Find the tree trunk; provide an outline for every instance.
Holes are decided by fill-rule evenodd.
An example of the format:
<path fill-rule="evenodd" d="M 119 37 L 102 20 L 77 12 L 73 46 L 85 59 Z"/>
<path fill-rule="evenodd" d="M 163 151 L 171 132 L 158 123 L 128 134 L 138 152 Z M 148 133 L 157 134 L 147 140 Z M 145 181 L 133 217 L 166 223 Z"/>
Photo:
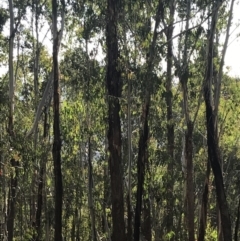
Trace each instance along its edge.
<path fill-rule="evenodd" d="M 189 241 L 193 241 L 195 240 L 194 235 L 194 194 L 193 175 L 193 149 L 193 139 L 192 141 L 193 135 L 193 126 L 192 122 L 188 122 L 190 123 L 187 123 L 187 131 L 185 139 L 186 143 L 185 146 L 186 150 L 185 152 L 187 164 L 187 210 L 188 216 L 187 214 L 188 224 L 188 239 Z"/>
<path fill-rule="evenodd" d="M 13 5 L 13 1 L 11 0 L 9 0 L 9 4 L 10 20 L 10 28 L 9 47 L 9 106 L 9 120 L 8 131 L 10 136 L 13 136 L 13 122 L 14 104 L 14 98 L 15 84 L 14 77 L 13 58 L 14 39 L 15 34 L 14 25 L 14 18 Z"/>
<path fill-rule="evenodd" d="M 206 232 L 207 222 L 207 208 L 209 192 L 209 186 L 210 168 L 210 163 L 208 159 L 207 164 L 207 168 L 205 181 L 204 186 L 204 190 L 202 195 L 201 206 L 200 221 L 198 235 L 198 241 L 204 241 Z"/>
<path fill-rule="evenodd" d="M 62 213 L 63 191 L 62 179 L 61 162 L 61 145 L 60 122 L 60 98 L 59 77 L 59 70 L 58 55 L 64 23 L 64 9 L 65 5 L 64 0 L 61 1 L 63 9 L 62 12 L 62 17 L 61 21 L 62 21 L 61 31 L 57 32 L 57 18 L 58 16 L 57 11 L 58 7 L 57 0 L 52 0 L 52 5 L 53 39 L 53 71 L 54 101 L 54 115 L 53 130 L 54 138 L 52 151 L 54 167 L 55 189 L 55 226 L 54 241 L 62 241 Z"/>
<path fill-rule="evenodd" d="M 132 206 L 131 202 L 132 194 L 132 176 L 131 172 L 132 168 L 131 169 L 132 163 L 132 142 L 131 137 L 132 133 L 131 122 L 131 81 L 132 80 L 128 79 L 128 184 L 127 203 L 128 221 L 127 231 L 127 235 L 128 241 L 132 241 L 132 218 L 133 214 L 132 213 Z"/>
<path fill-rule="evenodd" d="M 13 241 L 14 226 L 15 212 L 16 197 L 16 193 L 18 177 L 18 161 L 15 161 L 15 159 L 11 159 L 11 165 L 13 168 L 10 178 L 10 185 L 8 203 L 7 227 L 8 235 L 8 241 Z M 13 173 L 14 172 L 16 173 Z"/>
<path fill-rule="evenodd" d="M 222 51 L 222 55 L 219 68 L 217 80 L 215 84 L 214 107 L 215 105 L 214 113 L 216 117 L 215 124 L 217 127 L 217 117 L 219 105 L 220 99 L 221 86 L 223 74 L 223 70 L 225 58 L 226 53 L 229 41 L 231 24 L 232 24 L 233 13 L 233 9 L 235 0 L 231 0 L 231 3 L 229 13 L 228 22 L 227 26 L 225 39 L 224 44 Z"/>
<path fill-rule="evenodd" d="M 137 174 L 138 180 L 137 188 L 136 203 L 135 212 L 134 235 L 134 241 L 139 241 L 140 236 L 141 218 L 142 205 L 142 201 L 144 178 L 145 166 L 148 161 L 148 153 L 147 155 L 148 145 L 149 130 L 148 121 L 150 104 L 152 87 L 152 85 L 146 86 L 145 93 L 144 104 L 143 102 L 142 113 L 140 135 L 138 146 Z M 155 55 L 155 50 L 157 38 L 157 30 L 159 26 L 161 17 L 162 6 L 162 2 L 163 1 L 159 0 L 157 9 L 156 14 L 156 19 L 153 36 L 151 44 L 149 48 L 149 51 L 147 59 L 148 64 L 146 74 L 146 80 L 153 69 L 153 63 Z"/>
<path fill-rule="evenodd" d="M 212 77 L 213 56 L 213 52 L 214 38 L 215 32 L 218 16 L 218 10 L 222 3 L 218 3 L 218 7 L 214 6 L 213 17 L 212 15 L 212 20 L 208 45 L 207 58 L 206 73 L 204 87 L 204 97 L 206 109 L 206 118 L 207 136 L 208 154 L 215 180 L 217 200 L 221 216 L 222 223 L 222 227 L 223 235 L 225 241 L 232 240 L 232 235 L 230 214 L 229 214 L 225 191 L 224 187 L 223 180 L 222 172 L 220 164 L 221 163 L 217 138 L 215 126 L 215 118 L 212 105 L 211 90 L 212 85 L 210 85 Z"/>
<path fill-rule="evenodd" d="M 38 185 L 37 204 L 36 215 L 35 219 L 36 221 L 35 226 L 36 232 L 36 236 L 35 240 L 37 241 L 41 240 L 41 220 L 43 204 L 43 194 L 44 180 L 46 161 L 45 161 L 47 158 L 46 154 L 45 152 L 42 156 L 41 166 L 39 176 Z M 44 127 L 43 136 L 44 140 L 46 140 L 48 133 L 47 115 L 47 111 L 45 107 L 44 120 Z"/>
<path fill-rule="evenodd" d="M 31 192 L 32 193 L 30 203 L 31 201 L 31 220 L 33 228 L 36 229 L 36 234 L 35 232 L 34 236 L 37 235 L 36 238 L 38 241 L 38 231 L 40 231 L 40 226 L 36 222 L 40 222 L 40 220 L 36 220 L 37 217 L 41 219 L 41 214 L 38 212 L 41 212 L 42 201 L 39 199 L 41 199 L 39 195 L 42 195 L 38 192 L 42 192 L 43 184 L 42 186 L 41 180 L 42 182 L 41 172 L 43 172 L 43 168 L 41 165 L 40 172 L 39 174 L 38 171 L 35 167 L 33 168 Z M 34 101 L 34 105 L 36 109 L 36 113 L 37 113 L 38 91 L 39 91 L 38 84 L 39 61 L 39 43 L 38 22 L 38 1 L 34 2 L 33 0 L 32 2 L 32 29 L 33 29 L 34 21 L 34 12 L 35 14 L 35 28 L 36 40 L 36 44 L 35 46 L 35 41 L 33 41 L 33 45 L 34 67 L 34 97 L 35 97 Z M 34 137 L 34 152 L 35 154 L 33 158 L 34 164 L 34 166 L 37 166 L 37 157 L 36 159 L 38 135 L 36 130 Z M 36 183 L 38 183 L 38 190 L 36 195 L 36 193 Z M 37 210 L 36 209 L 36 201 L 37 203 L 37 208 L 41 208 Z M 32 33 L 34 37 L 33 31 L 35 30 L 32 30 Z"/>
<path fill-rule="evenodd" d="M 221 59 L 218 73 L 214 79 L 215 84 L 214 93 L 214 106 L 215 126 L 215 130 L 217 137 L 217 142 L 218 140 L 218 111 L 220 99 L 221 86 L 223 74 L 223 70 L 225 58 L 226 53 L 229 39 L 230 34 L 230 30 L 232 21 L 233 10 L 234 4 L 234 0 L 231 0 L 230 10 L 229 13 L 228 22 L 227 26 L 225 39 L 224 44 L 222 51 L 222 55 Z M 221 215 L 218 204 L 217 206 L 217 210 L 218 210 L 217 216 L 218 234 L 218 241 L 223 241 L 223 235 L 222 224 Z M 220 163 L 222 169 L 222 167 L 223 163 Z M 218 40 L 216 44 L 218 47 Z M 215 68 L 217 68 L 216 65 Z"/>
<path fill-rule="evenodd" d="M 106 33 L 107 55 L 107 63 L 108 61 L 106 81 L 108 92 L 108 121 L 109 125 L 108 134 L 108 140 L 110 156 L 109 159 L 109 164 L 111 184 L 112 212 L 112 219 L 113 227 L 112 240 L 116 241 L 120 241 L 125 240 L 124 206 L 123 191 L 122 169 L 121 150 L 121 132 L 120 117 L 119 113 L 120 109 L 119 99 L 122 90 L 121 75 L 119 68 L 118 60 L 119 56 L 118 43 L 118 35 L 117 31 L 118 17 L 119 8 L 120 1 L 114 0 L 108 0 L 107 9 L 107 22 Z"/>
<path fill-rule="evenodd" d="M 167 66 L 166 89 L 166 98 L 165 98 L 167 106 L 167 144 L 168 162 L 167 167 L 168 171 L 167 188 L 167 210 L 166 225 L 167 233 L 171 233 L 173 230 L 173 208 L 174 207 L 173 188 L 174 182 L 173 177 L 173 173 L 174 151 L 174 125 L 172 121 L 173 116 L 172 111 L 172 77 L 173 57 L 172 48 L 173 40 L 172 42 L 173 32 L 173 27 L 175 8 L 175 0 L 169 1 L 170 17 L 170 22 L 167 31 Z M 170 241 L 172 241 L 174 237 L 171 235 Z"/>
<path fill-rule="evenodd" d="M 188 237 L 189 241 L 195 241 L 194 233 L 195 235 L 194 226 L 194 193 L 193 170 L 193 132 L 195 119 L 192 121 L 190 116 L 189 105 L 188 87 L 189 75 L 189 66 L 188 62 L 189 56 L 188 52 L 189 32 L 188 34 L 189 27 L 189 23 L 191 15 L 191 1 L 187 0 L 187 10 L 186 17 L 187 15 L 186 24 L 185 31 L 186 31 L 184 44 L 183 59 L 183 63 L 181 69 L 177 70 L 181 73 L 180 80 L 182 86 L 183 98 L 183 106 L 186 126 L 187 128 L 185 135 L 185 148 L 184 152 L 186 161 L 186 199 L 187 215 Z M 196 118 L 198 110 L 197 108 L 195 115 Z"/>
<path fill-rule="evenodd" d="M 91 236 L 91 240 L 93 241 L 97 241 L 96 232 L 95 215 L 94 205 L 93 200 L 92 187 L 93 189 L 93 176 L 92 171 L 91 150 L 91 143 L 90 138 L 89 136 L 88 145 L 88 198 L 89 206 L 91 221 L 91 232 L 92 232 Z"/>
<path fill-rule="evenodd" d="M 14 26 L 14 22 L 13 1 L 9 0 L 10 23 L 10 27 L 9 48 L 9 118 L 8 129 L 10 140 L 10 145 L 12 145 L 11 143 L 14 136 L 13 118 L 14 112 L 14 95 L 15 83 L 14 76 L 13 59 L 14 37 L 15 33 Z M 15 212 L 16 194 L 17 184 L 18 172 L 17 168 L 18 164 L 15 160 L 16 159 L 11 159 L 11 165 L 13 169 L 10 176 L 10 184 L 8 200 L 7 221 L 7 223 L 8 241 L 13 241 L 14 226 Z M 15 175 L 12 173 L 15 172 Z"/>
<path fill-rule="evenodd" d="M 237 217 L 235 227 L 234 237 L 234 241 L 238 241 L 238 233 L 239 229 L 240 217 L 240 197 L 239 199 L 237 213 Z"/>
<path fill-rule="evenodd" d="M 149 132 L 148 123 L 149 106 L 150 100 L 150 96 L 147 97 L 149 98 L 145 101 L 145 105 L 143 107 L 142 119 L 143 121 L 143 127 L 141 132 L 140 135 L 138 151 L 137 172 L 137 176 L 138 180 L 137 185 L 137 190 L 135 214 L 134 235 L 134 241 L 139 241 L 140 235 L 141 218 L 142 204 L 143 186 L 144 182 L 145 166 L 146 163 L 148 158 L 147 155 L 147 145 Z"/>

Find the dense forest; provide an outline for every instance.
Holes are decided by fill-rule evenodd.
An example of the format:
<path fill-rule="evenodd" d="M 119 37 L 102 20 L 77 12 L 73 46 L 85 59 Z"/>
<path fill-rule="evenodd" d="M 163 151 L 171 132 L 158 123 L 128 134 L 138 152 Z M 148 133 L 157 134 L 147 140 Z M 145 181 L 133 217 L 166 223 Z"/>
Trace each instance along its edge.
<path fill-rule="evenodd" d="M 240 79 L 230 75 L 224 63 L 230 36 L 237 33 L 238 25 L 233 24 L 233 9 L 239 2 L 232 0 L 2 0 L 0 4 L 0 241 L 186 241 L 233 241 L 240 241 L 240 127 Z"/>

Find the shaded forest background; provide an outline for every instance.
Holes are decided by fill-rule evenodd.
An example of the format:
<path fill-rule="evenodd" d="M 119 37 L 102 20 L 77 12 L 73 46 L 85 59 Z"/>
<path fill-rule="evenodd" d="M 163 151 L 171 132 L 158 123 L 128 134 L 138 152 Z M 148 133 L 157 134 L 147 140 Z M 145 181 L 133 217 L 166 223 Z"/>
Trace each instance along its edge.
<path fill-rule="evenodd" d="M 0 8 L 0 66 L 3 71 L 0 78 L 0 239 L 4 241 L 50 240 L 61 241 L 101 241 L 138 241 L 187 240 L 192 241 L 215 240 L 222 241 L 239 240 L 240 204 L 240 153 L 239 149 L 240 91 L 240 80 L 228 74 L 224 61 L 231 34 L 236 34 L 237 26 L 232 24 L 233 10 L 238 2 L 233 0 L 105 0 L 8 0 L 4 0 Z"/>

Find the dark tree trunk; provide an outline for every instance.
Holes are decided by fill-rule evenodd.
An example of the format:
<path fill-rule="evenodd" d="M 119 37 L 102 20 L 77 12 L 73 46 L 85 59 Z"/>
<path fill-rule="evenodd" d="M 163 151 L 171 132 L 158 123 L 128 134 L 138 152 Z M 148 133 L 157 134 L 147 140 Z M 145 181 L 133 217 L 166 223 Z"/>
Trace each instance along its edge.
<path fill-rule="evenodd" d="M 239 229 L 240 217 L 240 199 L 239 197 L 238 208 L 237 213 L 237 217 L 235 227 L 234 237 L 234 241 L 238 241 L 238 233 Z"/>
<path fill-rule="evenodd" d="M 15 211 L 16 197 L 16 193 L 18 178 L 18 161 L 14 160 L 16 159 L 11 159 L 11 165 L 13 168 L 10 178 L 10 187 L 8 201 L 8 209 L 7 222 L 8 240 L 9 241 L 13 241 L 14 227 Z M 15 173 L 15 174 L 13 173 L 14 171 Z"/>
<path fill-rule="evenodd" d="M 175 9 L 174 0 L 169 1 L 170 17 L 170 23 L 167 30 L 167 66 L 166 89 L 166 98 L 165 98 L 167 106 L 167 142 L 168 162 L 167 167 L 168 171 L 167 188 L 167 202 L 166 225 L 167 233 L 169 233 L 173 231 L 173 209 L 174 205 L 173 190 L 173 170 L 174 148 L 174 126 L 172 120 L 173 116 L 172 111 L 172 77 L 173 57 L 172 48 L 173 40 L 172 42 L 173 31 L 173 27 L 174 15 Z M 173 239 L 173 236 L 171 235 L 170 241 L 174 240 Z"/>
<path fill-rule="evenodd" d="M 185 151 L 187 167 L 187 210 L 188 216 L 187 214 L 188 228 L 188 240 L 190 241 L 194 241 L 194 194 L 193 175 L 193 142 L 192 137 L 193 139 L 193 124 L 190 120 L 187 124 L 187 132 L 185 138 Z"/>
<path fill-rule="evenodd" d="M 201 207 L 200 220 L 198 236 L 198 241 L 204 241 L 205 236 L 206 232 L 207 222 L 207 208 L 209 192 L 209 186 L 210 168 L 210 163 L 208 159 L 207 165 L 206 178 L 205 177 L 204 190 L 202 196 Z"/>
<path fill-rule="evenodd" d="M 61 161 L 61 147 L 60 124 L 60 100 L 59 77 L 59 70 L 58 55 L 60 40 L 60 35 L 57 31 L 57 11 L 58 7 L 57 0 L 52 0 L 53 36 L 53 81 L 54 93 L 53 97 L 54 103 L 54 116 L 53 129 L 54 139 L 52 151 L 54 167 L 55 191 L 55 226 L 54 241 L 62 241 L 62 212 L 63 190 L 62 180 Z"/>
<path fill-rule="evenodd" d="M 211 164 L 211 165 L 215 179 L 216 191 L 217 196 L 217 200 L 219 207 L 221 216 L 222 224 L 224 240 L 232 240 L 231 226 L 231 222 L 225 193 L 223 181 L 222 171 L 219 162 L 220 164 L 220 157 L 218 151 L 218 145 L 216 140 L 214 131 L 213 112 L 212 107 L 210 102 L 207 97 L 207 99 L 205 99 L 206 107 L 207 128 L 208 148 L 208 153 Z M 209 94 L 206 93 L 207 92 L 211 91 L 205 89 L 205 90 L 205 96 Z"/>
<path fill-rule="evenodd" d="M 91 220 L 91 240 L 93 241 L 97 241 L 97 237 L 95 221 L 95 212 L 93 198 L 93 190 L 92 192 L 93 186 L 93 173 L 92 160 L 91 139 L 89 136 L 88 143 L 88 196 L 89 208 Z"/>
<path fill-rule="evenodd" d="M 143 114 L 142 118 L 143 122 L 143 128 L 140 134 L 139 144 L 138 151 L 137 172 L 138 181 L 137 188 L 136 206 L 135 210 L 135 214 L 134 235 L 134 241 L 139 241 L 140 235 L 141 218 L 142 202 L 143 188 L 144 180 L 145 168 L 145 164 L 147 161 L 147 146 L 149 130 L 148 125 L 148 117 L 149 109 L 150 97 L 148 97 L 143 108 Z"/>
<path fill-rule="evenodd" d="M 223 236 L 225 241 L 231 241 L 232 239 L 231 221 L 227 203 L 226 196 L 224 188 L 223 177 L 221 168 L 220 163 L 221 163 L 217 138 L 215 126 L 215 118 L 212 105 L 211 92 L 211 80 L 212 76 L 213 56 L 213 51 L 214 37 L 217 20 L 219 4 L 213 13 L 212 22 L 209 39 L 207 57 L 208 57 L 207 62 L 207 66 L 204 87 L 204 97 L 206 108 L 206 118 L 207 136 L 208 154 L 214 176 L 215 180 L 216 192 L 217 200 L 220 212 L 222 222 L 222 226 Z"/>
<path fill-rule="evenodd" d="M 131 81 L 132 80 L 128 79 L 128 181 L 127 200 L 127 208 L 128 218 L 127 223 L 128 221 L 127 230 L 127 239 L 128 241 L 132 241 L 133 231 L 132 220 L 133 216 L 132 207 L 132 175 L 131 171 L 132 169 L 132 141 L 131 134 L 132 136 L 131 119 Z"/>
<path fill-rule="evenodd" d="M 41 236 L 41 220 L 43 205 L 43 193 L 44 175 L 46 162 L 45 160 L 46 156 L 45 152 L 42 158 L 43 158 L 41 165 L 39 176 L 38 185 L 37 204 L 36 216 L 35 221 L 36 219 L 35 226 L 36 232 L 34 240 L 39 241 Z M 46 139 L 48 131 L 47 114 L 47 108 L 45 108 L 44 115 L 44 125 L 43 138 Z"/>
<path fill-rule="evenodd" d="M 109 151 L 110 153 L 109 162 L 111 185 L 112 211 L 112 217 L 113 227 L 112 240 L 117 241 L 121 241 L 125 240 L 124 206 L 123 191 L 122 169 L 121 160 L 121 134 L 120 117 L 119 113 L 120 109 L 119 99 L 122 90 L 121 75 L 119 68 L 118 60 L 119 56 L 117 28 L 119 7 L 120 1 L 114 0 L 108 0 L 107 11 L 107 24 L 106 33 L 107 55 L 108 66 L 107 67 L 107 74 L 106 78 L 108 93 L 108 102 L 109 106 L 108 113 L 108 121 L 109 125 L 108 136 Z"/>
<path fill-rule="evenodd" d="M 142 202 L 142 197 L 144 188 L 143 187 L 144 182 L 145 166 L 148 160 L 148 152 L 147 154 L 148 146 L 148 142 L 149 130 L 148 121 L 150 104 L 151 96 L 151 92 L 154 86 L 151 85 L 147 85 L 145 91 L 145 97 L 143 105 L 142 113 L 142 117 L 141 121 L 142 127 L 140 130 L 140 135 L 138 147 L 137 173 L 138 178 L 137 191 L 136 203 L 135 212 L 134 235 L 134 241 L 139 241 L 140 235 L 141 220 Z M 157 9 L 156 14 L 156 19 L 152 42 L 150 46 L 149 51 L 147 58 L 147 63 L 148 63 L 146 75 L 146 80 L 150 75 L 153 68 L 153 63 L 155 55 L 155 50 L 157 38 L 158 33 L 157 32 L 160 22 L 163 5 L 161 0 L 159 0 Z"/>

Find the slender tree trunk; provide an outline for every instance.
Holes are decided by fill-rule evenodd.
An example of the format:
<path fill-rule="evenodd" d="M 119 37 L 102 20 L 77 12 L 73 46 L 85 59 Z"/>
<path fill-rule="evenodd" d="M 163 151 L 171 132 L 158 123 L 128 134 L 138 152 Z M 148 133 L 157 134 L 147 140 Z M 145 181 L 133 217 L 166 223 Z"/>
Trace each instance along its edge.
<path fill-rule="evenodd" d="M 132 207 L 131 202 L 132 194 L 131 196 L 132 188 L 132 182 L 131 178 L 132 174 L 131 175 L 132 157 L 132 142 L 131 137 L 132 133 L 131 122 L 131 81 L 132 80 L 128 79 L 128 184 L 127 203 L 128 221 L 128 226 L 127 233 L 128 241 L 132 241 Z"/>
<path fill-rule="evenodd" d="M 222 226 L 221 215 L 218 204 L 218 202 L 216 206 L 217 208 L 217 229 L 218 239 L 216 240 L 220 241 L 224 241 L 223 236 Z"/>
<path fill-rule="evenodd" d="M 97 241 L 96 232 L 95 215 L 94 205 L 93 200 L 92 187 L 93 189 L 93 176 L 92 171 L 91 150 L 91 141 L 89 136 L 88 145 L 88 192 L 89 206 L 91 221 L 91 232 L 92 232 L 91 236 L 91 240 L 93 241 Z"/>
<path fill-rule="evenodd" d="M 149 132 L 148 123 L 149 106 L 150 102 L 150 96 L 147 96 L 147 98 L 143 107 L 143 111 L 142 115 L 143 125 L 142 130 L 140 134 L 138 153 L 137 170 L 138 183 L 137 186 L 137 193 L 135 213 L 135 217 L 134 236 L 134 241 L 139 241 L 140 235 L 141 219 L 142 203 L 143 189 L 145 170 L 145 162 L 146 164 L 148 158 L 147 155 L 147 145 Z"/>
<path fill-rule="evenodd" d="M 201 206 L 200 221 L 198 235 L 198 241 L 204 241 L 206 232 L 207 222 L 207 208 L 209 192 L 209 186 L 210 168 L 210 163 L 208 159 L 207 163 L 207 167 L 206 176 L 205 180 L 203 193 L 202 195 Z"/>
<path fill-rule="evenodd" d="M 237 213 L 237 217 L 235 225 L 234 237 L 234 241 L 238 241 L 238 234 L 239 230 L 240 216 L 240 197 L 239 199 Z"/>
<path fill-rule="evenodd" d="M 41 222 L 43 203 L 43 197 L 44 179 L 46 162 L 45 160 L 47 159 L 46 154 L 45 152 L 42 156 L 42 158 L 39 176 L 38 184 L 37 203 L 36 215 L 35 219 L 36 221 L 35 226 L 36 232 L 36 236 L 35 240 L 37 241 L 41 240 Z M 44 120 L 44 127 L 43 136 L 44 140 L 46 140 L 48 133 L 47 113 L 47 111 L 45 107 Z"/>
<path fill-rule="evenodd" d="M 120 117 L 119 113 L 120 109 L 119 98 L 121 95 L 122 90 L 121 75 L 119 68 L 118 61 L 119 56 L 117 27 L 118 21 L 118 16 L 120 1 L 114 0 L 108 0 L 107 9 L 107 26 L 106 30 L 107 52 L 107 59 L 108 63 L 106 80 L 108 92 L 108 120 L 109 124 L 108 135 L 109 153 L 110 151 L 109 163 L 111 183 L 112 212 L 113 231 L 112 236 L 112 240 L 116 241 L 120 241 L 125 240 L 124 206 L 123 191 L 122 167 L 121 152 L 121 132 Z"/>
<path fill-rule="evenodd" d="M 36 2 L 32 4 L 36 6 L 33 6 L 35 14 L 35 24 L 36 42 L 36 47 L 34 44 L 34 56 L 35 54 L 34 63 L 34 89 L 35 101 L 35 105 L 37 108 L 38 98 L 39 85 L 38 81 L 39 63 L 40 50 L 39 47 L 39 31 L 38 25 L 39 13 L 39 4 L 38 6 L 39 0 L 33 2 Z"/>
<path fill-rule="evenodd" d="M 172 48 L 173 40 L 172 42 L 173 32 L 173 27 L 175 8 L 175 0 L 169 1 L 170 17 L 170 22 L 167 31 L 167 66 L 166 89 L 166 93 L 167 115 L 167 142 L 168 162 L 167 167 L 168 171 L 167 188 L 167 210 L 166 225 L 167 233 L 173 232 L 173 208 L 174 207 L 173 188 L 174 182 L 173 177 L 173 173 L 174 151 L 174 125 L 172 121 L 173 116 L 172 109 L 172 77 L 173 57 Z M 171 235 L 170 241 L 171 241 L 175 238 Z"/>
<path fill-rule="evenodd" d="M 183 98 L 183 107 L 184 111 L 185 121 L 187 128 L 185 135 L 185 148 L 184 152 L 186 161 L 186 187 L 187 215 L 188 237 L 189 241 L 195 241 L 194 220 L 194 193 L 193 170 L 193 135 L 194 123 L 195 119 L 192 121 L 190 117 L 189 105 L 188 88 L 189 74 L 188 57 L 189 59 L 188 51 L 189 33 L 188 35 L 190 16 L 191 18 L 191 1 L 187 0 L 187 10 L 186 17 L 187 15 L 186 24 L 185 31 L 186 31 L 184 47 L 183 56 L 183 63 L 181 69 L 179 69 L 179 73 L 181 73 L 180 80 L 182 86 Z M 196 118 L 198 110 L 197 108 L 195 115 Z"/>
<path fill-rule="evenodd" d="M 218 74 L 215 79 L 214 77 L 215 82 L 214 94 L 214 109 L 215 123 L 215 127 L 216 139 L 218 142 L 218 111 L 220 99 L 221 86 L 223 74 L 223 70 L 225 58 L 226 53 L 229 39 L 230 34 L 230 30 L 232 21 L 233 10 L 234 4 L 234 0 L 231 0 L 230 10 L 229 13 L 228 22 L 227 26 L 225 39 L 224 44 L 222 51 L 222 55 L 219 68 Z M 217 216 L 218 232 L 218 241 L 223 241 L 223 235 L 222 224 L 221 215 L 218 204 L 217 206 L 218 212 Z M 220 164 L 222 169 L 222 167 L 223 163 L 221 162 Z M 218 42 L 217 40 L 216 46 L 218 46 Z"/>
<path fill-rule="evenodd" d="M 215 83 L 215 89 L 214 102 L 215 110 L 214 108 L 214 113 L 216 117 L 215 120 L 215 124 L 217 128 L 217 117 L 219 105 L 220 98 L 221 86 L 223 74 L 223 70 L 225 58 L 226 53 L 228 45 L 230 34 L 230 30 L 232 22 L 233 14 L 233 9 L 235 0 L 231 0 L 230 10 L 229 13 L 228 22 L 227 26 L 225 39 L 224 44 L 222 51 L 222 55 L 220 63 L 218 77 L 216 78 L 217 80 Z"/>
<path fill-rule="evenodd" d="M 34 95 L 35 99 L 34 100 L 34 104 L 37 114 L 38 93 L 38 82 L 39 60 L 39 43 L 38 22 L 38 1 L 32 1 L 32 35 L 34 32 L 34 12 L 35 14 L 35 26 L 36 40 L 36 44 L 35 46 L 35 41 L 33 41 L 33 46 L 34 66 Z M 41 205 L 39 202 L 39 188 L 41 188 L 41 185 L 38 185 L 38 192 L 36 195 L 36 183 L 40 183 L 39 182 L 42 178 L 40 177 L 41 173 L 39 173 L 35 166 L 37 166 L 37 160 L 36 156 L 37 150 L 38 135 L 36 130 L 34 137 L 34 155 L 33 160 L 34 164 L 32 176 L 32 184 L 31 188 L 32 188 L 31 194 L 32 192 L 31 201 L 31 218 L 32 226 L 37 230 L 36 234 L 38 233 L 37 228 L 38 227 L 36 218 L 39 213 L 37 214 L 36 206 L 36 202 Z M 42 167 L 41 166 L 40 171 L 41 172 L 42 171 Z"/>
<path fill-rule="evenodd" d="M 150 104 L 151 96 L 152 86 L 146 86 L 144 102 L 142 108 L 142 113 L 140 135 L 138 146 L 137 174 L 138 180 L 137 188 L 136 203 L 135 212 L 134 235 L 134 241 L 139 241 L 140 237 L 141 218 L 142 204 L 142 197 L 144 188 L 143 187 L 144 182 L 145 166 L 148 161 L 148 144 L 149 130 L 148 121 Z M 154 31 L 152 41 L 149 50 L 147 62 L 148 64 L 146 74 L 146 80 L 153 69 L 153 63 L 155 55 L 155 49 L 157 38 L 157 30 L 159 26 L 161 17 L 162 4 L 162 0 L 159 0 L 157 9 L 156 14 L 156 19 Z"/>
<path fill-rule="evenodd" d="M 15 82 L 14 78 L 13 57 L 14 37 L 15 33 L 14 26 L 14 22 L 13 1 L 9 0 L 10 23 L 10 28 L 9 49 L 9 118 L 8 129 L 10 140 L 10 146 L 14 137 L 14 129 L 13 125 L 14 119 L 13 121 L 14 109 L 14 102 Z M 13 169 L 10 176 L 10 183 L 8 200 L 7 219 L 7 223 L 8 241 L 13 241 L 14 228 L 15 210 L 16 196 L 17 182 L 18 174 L 17 165 L 18 165 L 15 159 L 11 159 L 11 165 Z M 15 172 L 15 175 L 12 173 Z"/>
<path fill-rule="evenodd" d="M 62 23 L 61 32 L 57 32 L 57 19 L 58 15 L 57 11 L 58 7 L 57 0 L 52 0 L 52 11 L 53 33 L 53 70 L 54 102 L 54 116 L 53 129 L 54 139 L 52 151 L 54 167 L 55 189 L 55 226 L 54 241 L 62 241 L 62 213 L 63 191 L 62 179 L 61 162 L 61 145 L 60 122 L 60 98 L 59 77 L 59 70 L 58 55 L 64 23 L 64 9 L 65 5 L 64 0 L 61 1 L 63 9 L 62 12 L 62 20 L 61 18 Z"/>
<path fill-rule="evenodd" d="M 188 69 L 185 69 L 186 73 L 184 75 L 181 79 L 182 86 L 183 92 L 184 112 L 187 129 L 185 135 L 185 144 L 184 157 L 186 161 L 186 197 L 187 217 L 188 235 L 188 239 L 189 241 L 193 241 L 195 240 L 194 235 L 194 193 L 193 172 L 193 135 L 194 123 L 190 118 L 190 116 L 188 106 L 188 89 L 187 85 L 188 79 L 188 72 L 187 74 Z"/>
<path fill-rule="evenodd" d="M 218 10 L 222 3 L 218 3 L 217 8 L 215 5 L 214 8 L 211 27 L 209 39 L 208 44 L 207 58 L 206 73 L 204 84 L 204 97 L 206 108 L 206 118 L 207 136 L 208 154 L 213 172 L 215 180 L 217 200 L 221 216 L 221 220 L 225 220 L 222 223 L 223 236 L 225 241 L 232 240 L 232 235 L 230 214 L 229 214 L 225 191 L 223 181 L 223 177 L 221 168 L 220 164 L 221 162 L 215 126 L 215 118 L 213 108 L 212 106 L 211 89 L 212 86 L 210 85 L 212 76 L 213 56 L 213 52 L 214 38 L 215 32 L 218 16 Z"/>
<path fill-rule="evenodd" d="M 10 185 L 8 203 L 8 214 L 7 223 L 8 237 L 8 241 L 13 241 L 14 226 L 15 212 L 16 197 L 16 193 L 18 178 L 18 161 L 15 161 L 15 159 L 11 159 L 11 165 L 13 169 L 10 176 Z"/>
<path fill-rule="evenodd" d="M 188 122 L 190 123 L 187 123 L 186 144 L 185 146 L 186 150 L 185 152 L 186 156 L 187 164 L 187 200 L 188 226 L 188 239 L 189 241 L 193 241 L 195 240 L 194 235 L 194 195 L 193 176 L 193 150 L 193 126 L 192 122 Z"/>
<path fill-rule="evenodd" d="M 11 136 L 13 136 L 13 122 L 14 104 L 14 96 L 15 86 L 14 75 L 13 60 L 13 56 L 14 38 L 15 34 L 14 25 L 14 18 L 13 5 L 13 1 L 11 0 L 9 0 L 9 4 L 10 20 L 10 29 L 9 48 L 9 106 L 9 124 L 8 129 L 10 137 Z"/>

